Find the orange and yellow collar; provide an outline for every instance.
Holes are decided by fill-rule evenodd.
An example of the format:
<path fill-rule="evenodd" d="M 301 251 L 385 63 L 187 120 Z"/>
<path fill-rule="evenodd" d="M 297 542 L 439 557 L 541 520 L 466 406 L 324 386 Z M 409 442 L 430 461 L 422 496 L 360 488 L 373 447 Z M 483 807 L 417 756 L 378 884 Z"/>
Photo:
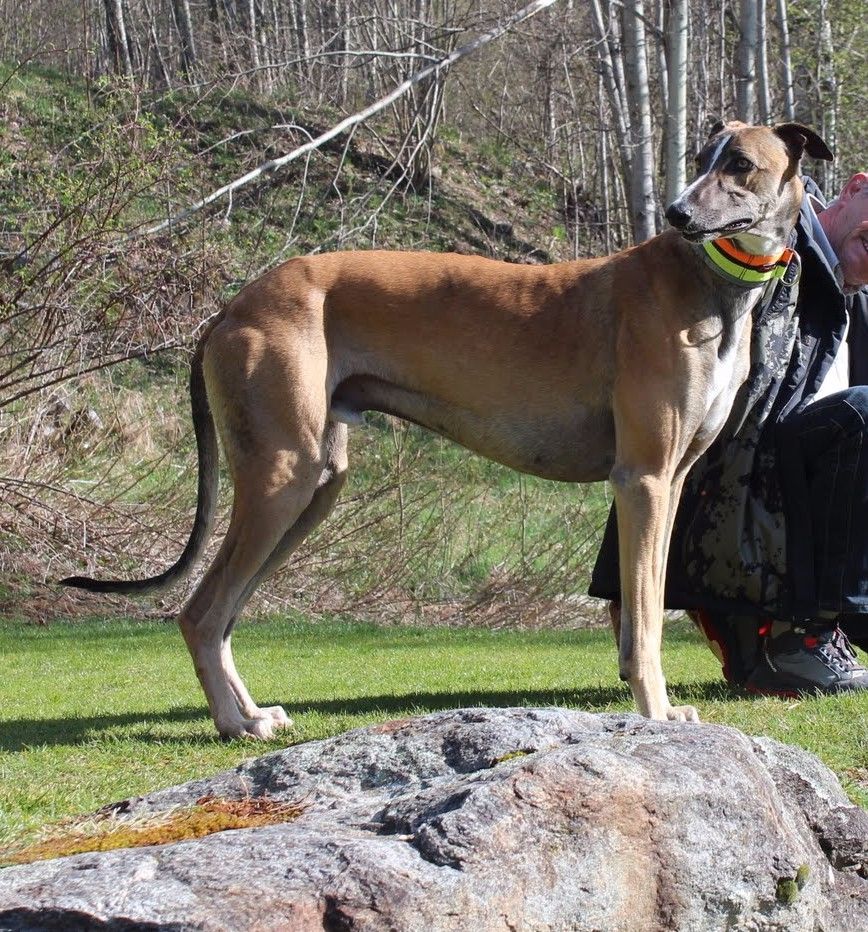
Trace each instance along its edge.
<path fill-rule="evenodd" d="M 786 248 L 779 254 L 770 256 L 752 254 L 740 250 L 731 239 L 720 238 L 702 243 L 706 259 L 716 271 L 732 282 L 749 288 L 764 285 L 773 279 L 782 279 L 795 254 L 792 249 Z"/>

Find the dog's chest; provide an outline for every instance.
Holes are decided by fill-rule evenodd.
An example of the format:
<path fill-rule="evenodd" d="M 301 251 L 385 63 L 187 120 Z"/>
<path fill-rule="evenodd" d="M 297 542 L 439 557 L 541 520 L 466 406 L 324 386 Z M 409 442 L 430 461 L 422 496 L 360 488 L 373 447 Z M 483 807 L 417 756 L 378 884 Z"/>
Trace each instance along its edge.
<path fill-rule="evenodd" d="M 736 394 L 747 376 L 749 367 L 749 341 L 752 316 L 749 307 L 736 316 L 723 320 L 717 342 L 717 351 L 712 359 L 710 377 L 707 382 L 704 404 L 705 411 L 701 427 L 697 438 L 710 443 L 722 428 L 732 408 Z"/>

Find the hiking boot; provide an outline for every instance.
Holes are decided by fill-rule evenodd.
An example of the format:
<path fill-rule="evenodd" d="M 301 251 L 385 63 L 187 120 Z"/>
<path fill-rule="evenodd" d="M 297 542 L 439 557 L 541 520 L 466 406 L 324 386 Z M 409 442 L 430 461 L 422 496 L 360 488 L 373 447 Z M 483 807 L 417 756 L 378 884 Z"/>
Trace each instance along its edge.
<path fill-rule="evenodd" d="M 846 636 L 839 627 L 826 624 L 810 623 L 801 626 L 785 625 L 775 621 L 771 633 L 763 639 L 759 662 L 745 684 L 749 691 L 761 694 L 794 697 L 805 694 L 834 694 L 857 690 L 868 690 L 868 670 L 860 664 Z"/>

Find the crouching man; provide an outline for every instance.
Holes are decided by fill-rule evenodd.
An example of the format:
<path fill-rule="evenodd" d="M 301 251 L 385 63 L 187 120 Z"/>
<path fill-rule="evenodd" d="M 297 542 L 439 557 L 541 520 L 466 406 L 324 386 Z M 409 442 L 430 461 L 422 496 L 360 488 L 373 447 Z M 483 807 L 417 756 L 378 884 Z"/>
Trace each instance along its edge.
<path fill-rule="evenodd" d="M 688 475 L 674 528 L 667 575 L 666 607 L 687 609 L 721 659 L 726 680 L 760 694 L 791 695 L 868 690 L 868 674 L 849 642 L 868 651 L 868 289 L 868 173 L 855 174 L 837 198 L 826 206 L 816 185 L 809 178 L 793 245 L 802 263 L 767 291 L 753 322 L 751 370 L 724 431 Z M 592 578 L 589 594 L 611 600 L 616 613 L 619 601 L 617 532 L 613 508 Z"/>

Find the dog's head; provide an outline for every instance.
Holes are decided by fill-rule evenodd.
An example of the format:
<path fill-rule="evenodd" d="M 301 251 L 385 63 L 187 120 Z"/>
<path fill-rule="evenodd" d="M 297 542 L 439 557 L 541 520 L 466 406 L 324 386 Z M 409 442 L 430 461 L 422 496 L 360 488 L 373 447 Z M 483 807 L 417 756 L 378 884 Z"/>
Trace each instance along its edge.
<path fill-rule="evenodd" d="M 753 126 L 738 122 L 716 124 L 706 144 L 696 158 L 697 174 L 692 182 L 666 210 L 666 218 L 689 241 L 702 242 L 721 237 L 736 237 L 753 252 L 767 252 L 770 246 L 782 246 L 797 220 L 803 194 L 803 187 L 799 178 L 799 165 L 803 154 L 829 161 L 834 157 L 823 139 L 809 128 L 797 123 L 782 123 L 773 127 Z"/>

